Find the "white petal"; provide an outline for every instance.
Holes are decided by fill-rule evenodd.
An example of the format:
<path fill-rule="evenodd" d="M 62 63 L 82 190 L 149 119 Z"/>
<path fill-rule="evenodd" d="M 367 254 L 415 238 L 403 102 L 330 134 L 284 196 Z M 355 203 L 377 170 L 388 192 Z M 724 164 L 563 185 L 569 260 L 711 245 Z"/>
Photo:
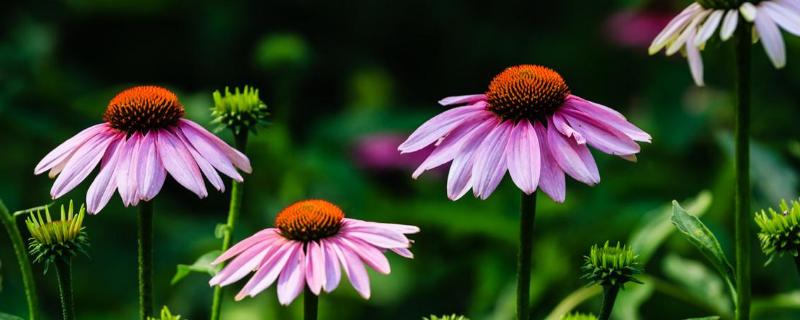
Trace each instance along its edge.
<path fill-rule="evenodd" d="M 712 12 L 700 28 L 696 37 L 695 38 L 693 43 L 697 46 L 701 46 L 703 44 L 712 36 L 719 25 L 720 22 L 724 13 L 724 10 L 716 10 Z"/>
<path fill-rule="evenodd" d="M 738 10 L 729 10 L 726 14 L 723 21 L 720 33 L 720 36 L 723 41 L 727 41 L 733 34 L 737 26 L 738 20 Z"/>
<path fill-rule="evenodd" d="M 785 66 L 786 62 L 786 56 L 784 43 L 780 31 L 775 23 L 771 18 L 771 16 L 763 12 L 757 16 L 755 22 L 755 27 L 761 39 L 762 44 L 768 56 L 776 68 L 781 68 Z"/>
<path fill-rule="evenodd" d="M 739 10 L 746 21 L 750 22 L 754 22 L 757 17 L 757 9 L 752 3 L 748 2 L 744 2 L 740 7 Z"/>

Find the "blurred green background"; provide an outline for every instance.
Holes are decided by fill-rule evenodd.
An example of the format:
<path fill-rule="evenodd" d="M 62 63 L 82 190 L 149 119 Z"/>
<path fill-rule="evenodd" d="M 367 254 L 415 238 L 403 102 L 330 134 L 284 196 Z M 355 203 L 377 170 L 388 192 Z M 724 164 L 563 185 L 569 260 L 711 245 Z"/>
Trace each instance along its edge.
<path fill-rule="evenodd" d="M 513 319 L 518 194 L 508 177 L 486 202 L 467 196 L 454 203 L 445 198 L 445 171 L 433 171 L 414 181 L 409 177 L 421 155 L 398 156 L 394 149 L 418 124 L 444 109 L 435 102 L 445 96 L 483 92 L 491 78 L 506 67 L 526 63 L 541 64 L 559 70 L 575 94 L 618 109 L 653 136 L 653 145 L 644 145 L 637 164 L 595 152 L 603 182 L 592 188 L 570 180 L 565 204 L 556 204 L 541 194 L 536 222 L 532 295 L 533 317 L 543 320 L 559 305 L 597 313 L 601 299 L 579 279 L 582 257 L 595 242 L 633 240 L 646 259 L 644 285 L 629 285 L 615 308 L 616 319 L 676 319 L 717 314 L 730 316 L 731 308 L 721 280 L 698 251 L 669 225 L 670 200 L 678 199 L 710 227 L 732 260 L 732 109 L 733 65 L 731 43 L 710 43 L 704 54 L 707 88 L 694 87 L 684 58 L 647 57 L 646 48 L 659 29 L 689 2 L 632 0 L 492 1 L 238 1 L 72 0 L 5 3 L 0 16 L 0 148 L 0 196 L 12 211 L 49 203 L 50 178 L 32 175 L 34 166 L 48 151 L 83 128 L 99 122 L 109 100 L 120 90 L 132 85 L 158 84 L 175 91 L 187 108 L 186 117 L 210 128 L 211 91 L 230 86 L 255 85 L 272 112 L 270 125 L 251 138 L 248 150 L 255 172 L 246 177 L 244 210 L 234 238 L 238 240 L 271 224 L 279 209 L 302 198 L 325 198 L 340 205 L 352 218 L 419 225 L 423 231 L 414 237 L 414 261 L 391 256 L 392 272 L 388 277 L 371 272 L 372 298 L 364 302 L 344 280 L 337 291 L 320 299 L 321 319 L 419 319 L 427 314 L 460 313 L 475 319 Z M 780 198 L 796 198 L 800 163 L 800 112 L 797 89 L 800 85 L 800 40 L 785 34 L 789 59 L 786 69 L 774 71 L 758 43 L 753 48 L 753 209 L 776 205 Z M 156 302 L 189 319 L 206 319 L 211 299 L 208 274 L 193 273 L 175 285 L 169 285 L 177 264 L 192 262 L 201 255 L 220 246 L 213 229 L 226 218 L 228 194 L 213 192 L 202 201 L 170 179 L 156 200 Z M 101 214 L 86 218 L 92 257 L 74 259 L 77 314 L 82 319 L 133 319 L 136 315 L 135 208 L 124 208 L 116 195 Z M 800 281 L 789 258 L 780 259 L 766 268 L 753 233 L 754 318 L 761 319 L 795 319 L 800 316 Z M 233 303 L 239 283 L 227 289 L 222 319 L 298 319 L 303 306 L 299 299 L 287 308 L 279 307 L 273 287 L 255 298 Z M 0 312 L 26 315 L 19 271 L 4 230 L 0 239 Z M 58 317 L 56 278 L 34 265 L 38 289 L 48 319 Z M 57 202 L 84 199 L 88 181 Z M 229 131 L 219 135 L 231 142 Z"/>

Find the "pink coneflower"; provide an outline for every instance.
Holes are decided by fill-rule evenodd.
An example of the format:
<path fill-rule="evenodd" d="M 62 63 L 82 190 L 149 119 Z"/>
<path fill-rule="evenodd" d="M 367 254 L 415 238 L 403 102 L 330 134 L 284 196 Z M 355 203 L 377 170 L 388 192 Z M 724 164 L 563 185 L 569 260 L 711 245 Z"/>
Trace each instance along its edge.
<path fill-rule="evenodd" d="M 342 268 L 357 292 L 367 300 L 370 296 L 370 286 L 365 264 L 384 275 L 390 273 L 390 266 L 383 252 L 390 250 L 406 258 L 414 258 L 409 249 L 412 242 L 405 235 L 418 232 L 418 227 L 405 225 L 378 223 L 346 218 L 338 206 L 323 200 L 306 200 L 292 204 L 277 215 L 274 228 L 267 228 L 236 244 L 215 260 L 214 265 L 233 259 L 229 264 L 210 280 L 209 285 L 226 286 L 243 278 L 251 272 L 255 273 L 236 296 L 237 301 L 249 296 L 253 297 L 277 281 L 278 301 L 283 305 L 288 305 L 306 288 L 315 295 L 319 295 L 321 290 L 331 292 L 339 285 Z"/>
<path fill-rule="evenodd" d="M 471 188 L 476 197 L 486 199 L 493 192 L 508 170 L 514 183 L 527 194 L 532 194 L 539 187 L 555 201 L 563 202 L 565 198 L 565 173 L 577 180 L 589 185 L 600 182 L 600 175 L 587 144 L 605 153 L 633 160 L 640 149 L 636 141 L 650 142 L 651 136 L 627 121 L 621 114 L 609 108 L 583 99 L 570 93 L 566 83 L 558 73 L 548 68 L 535 65 L 522 65 L 508 68 L 494 78 L 485 94 L 448 97 L 439 102 L 443 105 L 466 105 L 447 110 L 421 125 L 399 148 L 402 153 L 413 152 L 432 144 L 437 147 L 413 174 L 414 179 L 425 171 L 451 161 L 447 187 L 448 198 L 459 199 Z"/>
<path fill-rule="evenodd" d="M 183 118 L 184 108 L 173 93 L 166 89 L 155 86 L 138 86 L 123 91 L 111 100 L 103 117 L 105 122 L 85 129 L 47 154 L 35 168 L 35 175 L 49 170 L 49 177 L 57 177 L 51 189 L 51 196 L 55 199 L 69 192 L 88 176 L 99 163 L 101 168 L 87 192 L 87 208 L 89 213 L 98 213 L 107 203 L 117 189 L 125 206 L 136 205 L 141 201 L 148 201 L 155 197 L 160 190 L 168 173 L 179 183 L 202 198 L 207 195 L 203 174 L 217 190 L 223 191 L 225 187 L 217 170 L 239 182 L 243 180 L 235 167 L 249 173 L 251 169 L 248 158 L 194 122 Z"/>

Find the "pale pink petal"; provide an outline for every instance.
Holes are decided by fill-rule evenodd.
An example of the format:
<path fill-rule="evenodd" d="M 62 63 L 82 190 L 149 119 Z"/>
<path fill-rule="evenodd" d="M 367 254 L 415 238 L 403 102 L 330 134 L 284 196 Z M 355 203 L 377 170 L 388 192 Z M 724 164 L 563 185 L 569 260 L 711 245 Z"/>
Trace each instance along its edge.
<path fill-rule="evenodd" d="M 225 286 L 241 279 L 254 270 L 271 250 L 268 250 L 272 247 L 276 247 L 280 244 L 276 242 L 260 242 L 243 251 L 242 253 L 237 256 L 216 275 L 209 281 L 209 285 L 218 285 Z"/>
<path fill-rule="evenodd" d="M 37 175 L 57 166 L 62 163 L 66 162 L 75 151 L 90 139 L 99 134 L 107 132 L 109 130 L 106 124 L 103 123 L 95 125 L 83 130 L 74 136 L 65 141 L 50 152 L 36 165 L 34 172 Z"/>
<path fill-rule="evenodd" d="M 326 242 L 332 247 L 339 259 L 354 289 L 365 299 L 369 299 L 370 295 L 370 287 L 368 275 L 362 261 L 356 254 L 345 248 L 343 248 L 333 241 Z"/>
<path fill-rule="evenodd" d="M 559 203 L 564 201 L 566 193 L 565 178 L 564 172 L 560 167 L 550 151 L 550 147 L 547 141 L 547 129 L 540 122 L 535 122 L 534 127 L 537 134 L 537 138 L 539 142 L 541 153 L 541 170 L 539 182 L 539 186 L 543 192 L 550 196 L 550 198 Z"/>
<path fill-rule="evenodd" d="M 212 166 L 224 174 L 239 182 L 243 181 L 243 179 L 223 150 L 218 147 L 218 142 L 197 131 L 200 130 L 187 124 L 183 124 L 178 126 L 186 138 L 191 144 L 203 157 L 207 159 Z"/>
<path fill-rule="evenodd" d="M 577 96 L 571 95 L 566 100 L 562 108 L 565 112 L 572 111 L 577 111 L 581 112 L 587 116 L 595 119 L 622 132 L 634 141 L 651 142 L 651 136 L 631 123 L 620 113 L 610 108 L 581 98 Z M 562 113 L 558 112 L 556 114 L 560 115 Z"/>
<path fill-rule="evenodd" d="M 738 10 L 732 9 L 727 12 L 723 20 L 720 32 L 720 37 L 723 41 L 727 41 L 733 34 L 737 26 L 739 13 Z"/>
<path fill-rule="evenodd" d="M 59 176 L 58 176 L 51 189 L 51 195 L 54 199 L 60 197 L 70 191 L 88 176 L 102 159 L 108 146 L 115 140 L 116 135 L 110 133 L 108 134 L 99 134 L 93 137 L 79 147 L 70 159 Z"/>
<path fill-rule="evenodd" d="M 120 137 L 114 140 L 108 148 L 101 162 L 101 168 L 99 173 L 88 189 L 86 198 L 87 212 L 91 214 L 98 213 L 108 202 L 113 195 L 116 188 L 116 184 L 114 180 L 114 175 L 118 161 L 120 146 L 124 144 L 124 137 Z"/>
<path fill-rule="evenodd" d="M 656 36 L 648 50 L 651 55 L 656 53 L 662 49 L 667 43 L 683 30 L 686 25 L 690 23 L 691 19 L 696 12 L 703 9 L 698 3 L 693 3 L 672 19 L 662 31 Z"/>
<path fill-rule="evenodd" d="M 442 99 L 438 103 L 444 106 L 462 104 L 467 104 L 483 100 L 487 100 L 486 94 L 474 94 L 472 95 L 453 96 Z"/>
<path fill-rule="evenodd" d="M 193 148 L 192 144 L 190 144 L 181 132 L 181 130 L 172 130 L 173 134 L 178 137 L 185 147 L 190 153 L 200 169 L 215 189 L 219 191 L 224 192 L 225 189 L 224 184 L 221 178 L 217 172 L 211 164 Z"/>
<path fill-rule="evenodd" d="M 473 192 L 475 196 L 481 199 L 487 199 L 500 183 L 507 169 L 506 154 L 506 148 L 510 136 L 510 132 L 514 125 L 511 121 L 504 121 L 493 129 L 482 143 L 475 156 L 475 162 L 472 173 L 473 179 Z"/>
<path fill-rule="evenodd" d="M 381 223 L 348 218 L 344 218 L 342 228 L 346 230 L 363 230 L 369 231 L 372 229 L 385 229 L 399 233 L 404 234 L 410 234 L 417 233 L 420 231 L 419 227 L 411 225 L 396 224 L 390 223 Z"/>
<path fill-rule="evenodd" d="M 157 139 L 156 144 L 162 164 L 166 170 L 178 183 L 196 194 L 201 198 L 207 197 L 207 191 L 200 171 L 192 156 L 182 143 L 172 133 L 167 130 L 159 130 L 157 133 Z"/>
<path fill-rule="evenodd" d="M 370 229 L 349 229 L 340 231 L 340 234 L 346 235 L 349 237 L 361 240 L 375 246 L 383 248 L 408 247 L 410 246 L 410 240 L 403 234 L 389 229 L 381 228 L 372 228 Z"/>
<path fill-rule="evenodd" d="M 795 13 L 800 14 L 800 1 L 794 0 L 776 0 L 776 2 L 789 10 L 793 11 Z"/>
<path fill-rule="evenodd" d="M 268 240 L 272 238 L 281 236 L 277 232 L 277 228 L 268 228 L 262 230 L 247 238 L 237 243 L 219 256 L 210 264 L 212 265 L 216 265 L 225 261 L 239 254 L 245 250 L 260 242 Z"/>
<path fill-rule="evenodd" d="M 468 119 L 467 119 L 446 136 L 442 141 L 424 161 L 411 176 L 415 179 L 425 171 L 439 166 L 452 160 L 457 156 L 465 142 L 469 141 L 481 126 L 479 125 L 484 122 L 490 117 L 495 116 L 490 112 L 486 111 Z"/>
<path fill-rule="evenodd" d="M 391 268 L 388 259 L 384 256 L 382 252 L 375 247 L 364 242 L 356 238 L 350 238 L 346 236 L 333 238 L 333 241 L 337 241 L 337 244 L 342 247 L 350 250 L 355 253 L 369 266 L 380 273 L 384 274 L 388 274 L 391 272 Z"/>
<path fill-rule="evenodd" d="M 316 241 L 311 241 L 307 243 L 307 253 L 305 257 L 305 271 L 306 283 L 308 284 L 309 288 L 315 295 L 319 295 L 320 292 L 325 281 L 325 255 L 322 248 L 320 246 Z"/>
<path fill-rule="evenodd" d="M 195 148 L 221 172 L 235 179 L 238 174 L 229 171 L 223 168 L 222 159 L 227 158 L 235 166 L 244 172 L 249 173 L 253 172 L 249 160 L 244 154 L 227 144 L 219 138 L 208 131 L 198 124 L 186 119 L 180 119 L 178 125 L 193 145 L 196 143 L 201 144 L 200 140 L 204 140 L 216 146 L 217 152 L 204 153 L 211 150 L 204 149 L 196 145 Z M 224 157 L 219 157 L 218 151 L 223 153 Z M 199 137 L 203 139 L 193 139 L 193 137 Z"/>
<path fill-rule="evenodd" d="M 585 137 L 589 145 L 605 153 L 620 156 L 634 154 L 640 151 L 640 146 L 628 136 L 619 130 L 605 122 L 602 122 L 600 118 L 593 117 L 583 112 L 576 112 L 569 110 L 565 110 L 562 114 L 571 126 Z"/>
<path fill-rule="evenodd" d="M 697 27 L 699 23 L 705 19 L 711 12 L 711 10 L 705 10 L 695 15 L 693 19 L 680 35 L 667 47 L 666 53 L 668 56 L 678 52 L 681 48 L 686 47 L 688 51 L 689 47 L 694 47 L 691 42 L 690 38 L 693 40 L 697 32 Z"/>
<path fill-rule="evenodd" d="M 697 47 L 688 45 L 686 47 L 686 52 L 691 74 L 696 85 L 700 86 L 704 86 L 704 73 L 702 57 Z M 695 35 L 690 35 L 688 41 L 693 41 Z"/>
<path fill-rule="evenodd" d="M 250 279 L 235 297 L 235 300 L 240 300 L 247 296 L 254 296 L 262 291 L 271 285 L 285 269 L 285 267 L 291 257 L 297 252 L 302 250 L 302 243 L 295 241 L 281 241 L 280 245 L 274 247 L 262 263 L 258 266 L 258 270 Z"/>
<path fill-rule="evenodd" d="M 289 258 L 278 280 L 277 290 L 279 302 L 280 304 L 285 306 L 290 304 L 303 290 L 305 284 L 304 269 L 304 264 L 305 258 L 303 250 L 296 250 L 294 254 Z"/>
<path fill-rule="evenodd" d="M 133 204 L 134 200 L 138 201 L 138 185 L 136 180 L 137 176 L 136 170 L 137 164 L 137 153 L 139 149 L 139 142 L 142 135 L 138 132 L 134 132 L 125 142 L 121 147 L 120 152 L 119 161 L 115 175 L 116 179 L 117 188 L 124 205 L 128 206 Z"/>
<path fill-rule="evenodd" d="M 759 7 L 765 12 L 782 28 L 792 34 L 796 35 L 800 35 L 800 13 L 792 11 L 791 7 L 785 6 L 777 2 L 769 1 L 765 1 L 760 3 Z"/>
<path fill-rule="evenodd" d="M 700 46 L 704 45 L 707 40 L 713 35 L 719 25 L 725 11 L 723 10 L 714 10 L 709 16 L 703 23 L 693 41 L 689 41 L 688 45 Z"/>
<path fill-rule="evenodd" d="M 524 119 L 519 121 L 513 130 L 508 144 L 507 159 L 508 170 L 513 182 L 526 194 L 531 194 L 536 190 L 538 185 L 541 167 L 541 152 L 537 136 L 533 127 L 528 120 Z"/>
<path fill-rule="evenodd" d="M 547 129 L 548 137 L 548 145 L 552 154 L 562 170 L 577 180 L 590 185 L 593 185 L 599 182 L 599 178 L 594 171 L 593 173 L 592 166 L 596 172 L 596 166 L 594 166 L 594 161 L 589 153 L 590 164 L 585 162 L 585 154 L 589 152 L 587 146 L 577 144 L 574 140 L 568 139 L 559 133 L 556 129 L 551 126 Z"/>
<path fill-rule="evenodd" d="M 586 140 L 580 133 L 576 131 L 571 127 L 569 125 L 560 113 L 557 112 L 552 115 L 552 122 L 556 129 L 560 132 L 566 137 L 575 139 L 576 142 L 580 144 L 585 144 Z"/>
<path fill-rule="evenodd" d="M 391 248 L 390 250 L 401 256 L 406 258 L 413 259 L 414 255 L 413 254 L 409 249 L 405 248 Z"/>
<path fill-rule="evenodd" d="M 402 153 L 408 153 L 417 151 L 435 142 L 447 134 L 459 125 L 465 120 L 480 113 L 483 109 L 477 108 L 470 106 L 463 106 L 450 109 L 441 113 L 425 122 L 408 137 L 398 148 Z"/>
<path fill-rule="evenodd" d="M 755 19 L 755 27 L 760 37 L 763 46 L 770 60 L 776 68 L 781 68 L 785 66 L 786 60 L 785 46 L 779 29 L 773 20 L 771 14 L 760 10 Z"/>
<path fill-rule="evenodd" d="M 480 126 L 468 141 L 464 143 L 459 153 L 454 159 L 450 167 L 447 184 L 447 190 L 448 198 L 452 200 L 456 200 L 462 197 L 473 185 L 473 166 L 476 152 L 488 133 L 499 123 L 499 119 L 495 117 L 491 117 L 484 122 Z"/>
<path fill-rule="evenodd" d="M 138 192 L 141 200 L 149 201 L 155 197 L 162 187 L 166 177 L 166 171 L 161 162 L 156 145 L 157 135 L 156 131 L 149 131 L 141 140 L 140 144 L 137 170 Z"/>
<path fill-rule="evenodd" d="M 323 284 L 323 289 L 327 292 L 331 292 L 338 287 L 339 281 L 340 283 L 341 273 L 340 266 L 338 260 L 335 250 L 327 240 L 323 239 L 320 242 L 320 247 L 325 255 L 324 262 L 325 260 L 325 281 Z"/>

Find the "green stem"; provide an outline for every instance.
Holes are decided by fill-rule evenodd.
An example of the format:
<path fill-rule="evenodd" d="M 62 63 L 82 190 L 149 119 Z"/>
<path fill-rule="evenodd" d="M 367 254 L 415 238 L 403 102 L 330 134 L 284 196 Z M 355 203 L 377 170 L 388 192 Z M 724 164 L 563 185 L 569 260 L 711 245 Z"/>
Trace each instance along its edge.
<path fill-rule="evenodd" d="M 318 296 L 311 291 L 307 285 L 304 290 L 304 320 L 317 320 L 318 314 Z"/>
<path fill-rule="evenodd" d="M 530 285 L 531 263 L 534 225 L 536 206 L 536 198 L 537 192 L 528 195 L 523 192 L 521 197 L 520 224 L 520 235 L 519 233 L 520 245 L 518 254 L 517 275 L 517 320 L 526 320 L 530 319 Z"/>
<path fill-rule="evenodd" d="M 232 181 L 230 202 L 227 223 L 223 232 L 223 238 L 221 250 L 223 252 L 227 250 L 230 246 L 232 241 L 232 236 L 235 224 L 240 214 L 243 195 L 243 182 Z M 222 287 L 217 285 L 214 289 L 213 294 L 210 320 L 219 320 L 221 315 L 222 293 Z M 242 131 L 234 135 L 235 144 L 237 149 L 244 153 L 247 145 L 248 135 L 248 131 Z"/>
<path fill-rule="evenodd" d="M 138 225 L 137 232 L 138 240 L 138 268 L 140 319 L 145 320 L 150 316 L 153 316 L 153 234 L 153 205 L 152 201 L 146 201 L 139 204 Z"/>
<path fill-rule="evenodd" d="M 736 32 L 736 83 L 737 93 L 735 139 L 735 170 L 736 174 L 735 203 L 735 237 L 737 305 L 735 319 L 740 320 L 749 319 L 751 288 L 750 244 L 751 239 L 750 224 L 752 220 L 750 208 L 749 144 L 750 106 L 750 58 L 751 36 L 751 25 L 747 23 L 740 23 Z"/>
<path fill-rule="evenodd" d="M 799 276 L 800 274 L 800 249 L 798 249 L 795 256 L 794 255 L 794 260 L 798 274 Z"/>
<path fill-rule="evenodd" d="M 71 264 L 70 258 L 66 257 L 67 261 L 59 258 L 55 262 L 59 287 L 59 293 L 62 309 L 63 320 L 75 320 L 75 310 L 73 296 L 73 294 Z"/>
<path fill-rule="evenodd" d="M 0 221 L 4 226 L 10 238 L 21 272 L 23 285 L 28 306 L 29 319 L 32 320 L 38 319 L 38 296 L 37 298 L 31 263 L 29 259 L 23 239 L 20 233 L 15 220 L 1 200 L 0 201 Z"/>
<path fill-rule="evenodd" d="M 598 320 L 608 320 L 610 317 L 617 295 L 619 291 L 619 286 L 613 285 L 608 286 L 604 286 L 603 293 L 603 302 L 602 306 Z"/>

